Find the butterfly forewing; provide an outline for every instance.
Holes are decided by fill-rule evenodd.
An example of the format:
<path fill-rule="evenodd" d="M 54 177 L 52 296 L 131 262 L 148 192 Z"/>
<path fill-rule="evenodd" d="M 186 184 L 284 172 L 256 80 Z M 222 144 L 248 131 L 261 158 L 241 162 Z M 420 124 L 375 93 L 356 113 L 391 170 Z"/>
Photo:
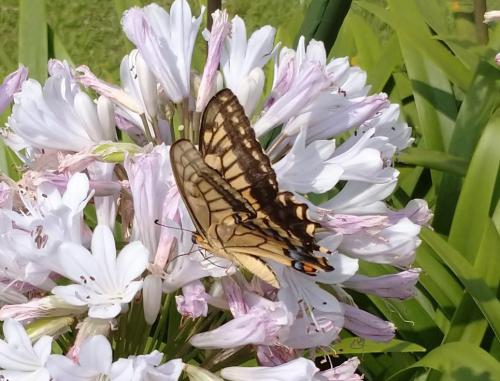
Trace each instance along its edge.
<path fill-rule="evenodd" d="M 225 218 L 232 215 L 242 221 L 255 216 L 255 212 L 246 200 L 236 191 L 215 171 L 207 166 L 199 152 L 188 140 L 179 140 L 172 145 L 170 152 L 172 167 L 178 188 L 199 233 L 206 237 L 208 230 L 211 225 L 220 223 Z"/>
<path fill-rule="evenodd" d="M 243 108 L 230 90 L 226 89 L 216 94 L 208 104 L 203 115 L 200 134 L 200 150 L 207 164 L 217 172 L 250 203 L 259 216 L 269 218 L 276 229 L 280 227 L 287 227 L 281 230 L 288 236 L 296 236 L 306 246 L 317 249 L 314 239 L 314 235 L 317 224 L 307 219 L 307 205 L 295 202 L 291 193 L 279 191 L 275 173 L 267 156 L 263 151 L 257 139 Z"/>

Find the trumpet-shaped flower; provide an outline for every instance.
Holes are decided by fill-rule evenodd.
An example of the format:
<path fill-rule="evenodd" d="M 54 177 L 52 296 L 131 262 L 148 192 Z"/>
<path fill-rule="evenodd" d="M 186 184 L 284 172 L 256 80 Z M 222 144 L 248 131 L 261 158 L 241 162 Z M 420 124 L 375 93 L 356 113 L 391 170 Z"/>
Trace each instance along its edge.
<path fill-rule="evenodd" d="M 99 112 L 97 107 L 86 93 L 80 90 L 78 86 L 68 71 L 57 70 L 47 81 L 43 87 L 35 79 L 30 79 L 24 82 L 20 92 L 15 94 L 14 99 L 13 114 L 9 117 L 8 124 L 11 130 L 29 145 L 41 149 L 51 149 L 76 152 L 90 147 L 102 141 L 114 139 L 114 125 L 109 122 L 114 119 L 108 115 L 104 108 Z"/>
<path fill-rule="evenodd" d="M 46 364 L 51 351 L 52 338 L 48 336 L 43 336 L 33 345 L 22 325 L 16 321 L 8 318 L 3 325 L 3 329 L 5 340 L 0 340 L 0 379 L 8 380 L 31 381 L 49 381 L 51 378 L 47 369 Z"/>
<path fill-rule="evenodd" d="M 21 89 L 22 83 L 27 79 L 28 73 L 28 69 L 21 64 L 18 69 L 10 74 L 5 78 L 3 82 L 0 86 L 0 114 L 9 106 L 13 99 L 14 94 Z"/>
<path fill-rule="evenodd" d="M 151 4 L 143 8 L 132 8 L 125 13 L 122 20 L 123 29 L 128 38 L 135 44 L 145 61 L 160 83 L 167 95 L 176 104 L 189 97 L 190 91 L 190 80 L 191 62 L 194 45 L 204 9 L 198 18 L 192 17 L 191 10 L 186 0 L 175 0 L 170 10 L 170 14 L 156 4 Z"/>
<path fill-rule="evenodd" d="M 222 369 L 221 374 L 224 379 L 232 381 L 251 381 L 255 380 L 270 381 L 310 381 L 314 380 L 314 376 L 318 370 L 313 362 L 304 358 L 298 358 L 287 363 L 273 367 L 230 367 Z"/>
<path fill-rule="evenodd" d="M 129 303 L 142 286 L 142 280 L 136 280 L 146 268 L 148 259 L 147 249 L 138 241 L 130 243 L 116 256 L 114 239 L 109 227 L 100 224 L 95 230 L 92 239 L 92 254 L 81 246 L 73 243 L 62 243 L 58 250 L 56 271 L 78 284 L 55 287 L 52 292 L 70 304 L 78 306 L 89 306 L 89 317 L 111 319 L 120 313 L 123 304 Z"/>
<path fill-rule="evenodd" d="M 232 90 L 243 106 L 247 115 L 252 115 L 259 100 L 264 86 L 264 73 L 262 68 L 273 55 L 273 44 L 275 33 L 275 29 L 270 26 L 265 26 L 253 32 L 248 40 L 244 21 L 240 17 L 235 16 L 232 21 L 232 27 L 223 49 L 221 60 L 221 66 L 226 87 Z"/>

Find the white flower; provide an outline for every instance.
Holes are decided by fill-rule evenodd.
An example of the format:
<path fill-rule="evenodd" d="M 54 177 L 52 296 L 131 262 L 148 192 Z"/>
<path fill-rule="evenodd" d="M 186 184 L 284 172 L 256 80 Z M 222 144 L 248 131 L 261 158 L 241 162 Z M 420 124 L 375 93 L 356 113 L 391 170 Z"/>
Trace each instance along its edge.
<path fill-rule="evenodd" d="M 116 374 L 120 370 L 112 362 L 112 349 L 107 339 L 103 335 L 98 335 L 89 338 L 82 343 L 79 354 L 78 363 L 67 357 L 60 355 L 51 355 L 47 363 L 47 366 L 54 381 L 100 381 L 105 376 L 109 377 L 110 381 L 118 381 Z"/>
<path fill-rule="evenodd" d="M 21 381 L 49 381 L 50 377 L 49 373 L 45 366 L 51 351 L 52 338 L 48 336 L 42 336 L 33 346 L 25 330 L 21 324 L 11 319 L 8 319 L 4 322 L 3 329 L 5 340 L 0 340 L 0 379 L 4 380 Z"/>
<path fill-rule="evenodd" d="M 132 7 L 123 15 L 122 26 L 127 36 L 137 47 L 142 56 L 162 86 L 167 95 L 176 104 L 189 97 L 190 89 L 191 59 L 195 41 L 204 10 L 203 7 L 199 18 L 192 17 L 191 10 L 186 0 L 175 0 L 170 10 L 170 14 L 156 4 L 151 4 L 143 8 Z"/>
<path fill-rule="evenodd" d="M 253 32 L 247 42 L 246 28 L 243 20 L 239 17 L 235 16 L 232 21 L 232 27 L 231 32 L 222 51 L 221 66 L 224 77 L 226 87 L 232 90 L 243 106 L 247 115 L 252 114 L 262 93 L 264 85 L 264 73 L 262 68 L 272 56 L 275 30 L 272 26 L 265 26 Z"/>
<path fill-rule="evenodd" d="M 62 196 L 56 186 L 49 183 L 43 183 L 38 187 L 36 200 L 32 200 L 26 195 L 20 195 L 27 213 L 20 213 L 12 211 L 3 211 L 4 215 L 9 217 L 15 224 L 16 228 L 12 229 L 0 236 L 0 242 L 3 249 L 4 256 L 0 257 L 0 261 L 9 260 L 2 269 L 9 269 L 7 276 L 11 279 L 25 281 L 37 286 L 43 286 L 47 281 L 53 288 L 53 282 L 47 279 L 51 269 L 47 259 L 56 253 L 59 245 L 64 241 L 80 244 L 82 240 L 82 221 L 83 209 L 93 194 L 93 192 L 89 192 L 89 181 L 86 175 L 78 173 L 71 177 L 67 184 L 66 190 Z"/>
<path fill-rule="evenodd" d="M 89 317 L 108 319 L 115 317 L 121 312 L 122 304 L 129 303 L 142 286 L 142 280 L 133 280 L 140 276 L 146 268 L 148 260 L 148 251 L 138 240 L 125 246 L 117 257 L 112 233 L 108 226 L 98 225 L 95 230 L 92 239 L 92 254 L 81 246 L 73 243 L 64 243 L 58 248 L 57 263 L 58 272 L 77 283 L 72 285 L 54 287 L 52 292 L 70 304 L 80 306 L 89 305 Z"/>
<path fill-rule="evenodd" d="M 36 80 L 30 79 L 23 83 L 22 89 L 14 97 L 13 113 L 9 118 L 8 123 L 11 130 L 31 146 L 44 149 L 51 149 L 77 152 L 90 147 L 102 141 L 111 140 L 115 138 L 114 124 L 109 124 L 109 116 L 99 113 L 96 105 L 78 86 L 68 72 L 59 70 L 47 80 L 43 88 Z"/>
<path fill-rule="evenodd" d="M 223 378 L 232 381 L 252 381 L 256 380 L 269 381 L 309 381 L 313 380 L 314 375 L 318 370 L 312 361 L 304 358 L 298 358 L 287 363 L 273 367 L 231 367 L 222 369 L 221 374 Z"/>

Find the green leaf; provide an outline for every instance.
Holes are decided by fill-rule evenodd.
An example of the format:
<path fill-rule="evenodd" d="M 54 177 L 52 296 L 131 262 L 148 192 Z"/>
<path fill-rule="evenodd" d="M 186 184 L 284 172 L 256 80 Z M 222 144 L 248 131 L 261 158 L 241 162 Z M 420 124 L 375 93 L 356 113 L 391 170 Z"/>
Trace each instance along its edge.
<path fill-rule="evenodd" d="M 448 152 L 453 155 L 461 157 L 469 161 L 483 130 L 499 102 L 500 86 L 500 70 L 483 61 L 478 67 L 474 80 L 467 92 L 458 114 L 454 131 Z M 436 204 L 433 226 L 440 233 L 447 234 L 450 228 L 458 198 L 460 193 L 462 178 L 452 174 L 445 174 L 442 180 Z"/>
<path fill-rule="evenodd" d="M 363 69 L 368 72 L 372 67 L 376 67 L 378 62 L 380 51 L 380 42 L 377 35 L 369 23 L 362 17 L 356 13 L 350 12 L 346 18 L 345 22 L 349 24 L 352 31 L 357 51 L 355 59 L 356 60 L 355 64 L 360 66 Z"/>
<path fill-rule="evenodd" d="M 375 64 L 368 72 L 368 81 L 372 86 L 372 91 L 375 93 L 381 92 L 390 78 L 393 72 L 402 61 L 401 52 L 399 48 L 399 43 L 396 34 L 393 34 L 389 39 L 381 50 L 378 58 L 384 60 L 384 65 Z"/>
<path fill-rule="evenodd" d="M 416 14 L 404 14 L 400 12 L 396 15 L 381 6 L 376 5 L 366 0 L 358 0 L 356 3 L 369 12 L 373 14 L 381 20 L 389 25 L 395 30 L 411 42 L 411 47 L 417 50 L 427 58 L 433 61 L 446 75 L 450 80 L 458 86 L 463 89 L 467 88 L 472 78 L 471 72 L 454 56 L 443 46 L 437 41 L 433 39 L 429 31 L 423 33 L 415 24 L 412 19 Z"/>
<path fill-rule="evenodd" d="M 45 0 L 39 0 L 35 1 L 29 0 L 19 0 L 19 62 L 28 67 L 30 77 L 42 82 L 47 78 L 48 45 L 47 32 L 47 26 L 45 4 Z"/>
<path fill-rule="evenodd" d="M 457 108 L 453 92 L 448 79 L 440 68 L 427 57 L 414 49 L 412 40 L 398 27 L 397 32 L 405 64 L 412 86 L 414 98 L 418 113 L 420 130 L 423 136 L 425 148 L 441 151 L 445 151 L 450 141 L 457 112 Z M 420 14 L 416 5 L 411 0 L 402 2 L 395 0 L 388 0 L 394 18 L 401 14 L 412 14 L 412 30 L 424 36 L 429 34 L 428 28 Z M 434 185 L 438 185 L 434 178 Z"/>
<path fill-rule="evenodd" d="M 428 229 L 421 230 L 421 237 L 448 266 L 459 279 L 465 287 L 466 291 L 470 294 L 492 328 L 497 338 L 500 338 L 500 303 L 493 292 L 483 278 L 461 254 L 436 233 Z"/>
<path fill-rule="evenodd" d="M 449 242 L 467 258 L 473 262 L 477 253 L 487 226 L 489 224 L 490 210 L 495 207 L 498 200 L 493 200 L 500 163 L 500 151 L 498 147 L 500 140 L 500 110 L 490 120 L 484 130 L 470 163 L 469 170 L 463 184 L 450 231 Z"/>
<path fill-rule="evenodd" d="M 338 354 L 357 354 L 376 353 L 399 352 L 426 352 L 425 348 L 417 344 L 405 341 L 394 339 L 389 342 L 385 343 L 367 340 L 357 337 L 350 337 L 342 340 L 340 342 L 333 345 L 333 353 Z"/>
<path fill-rule="evenodd" d="M 468 162 L 464 159 L 459 157 L 450 155 L 439 151 L 431 150 L 420 148 L 409 148 L 397 155 L 396 162 L 415 165 L 450 173 L 460 176 L 464 176 L 467 171 Z"/>
<path fill-rule="evenodd" d="M 312 39 L 323 41 L 327 53 L 330 51 L 335 41 L 346 15 L 350 8 L 352 0 L 316 0 L 311 2 L 301 27 L 299 37 L 302 35 L 305 37 L 306 43 Z"/>
<path fill-rule="evenodd" d="M 401 375 L 410 369 L 422 367 L 434 369 L 439 371 L 446 377 L 442 380 L 467 381 L 494 381 L 499 379 L 500 371 L 500 365 L 494 358 L 481 348 L 468 345 L 464 343 L 449 343 L 434 349 L 417 362 L 390 378 L 390 380 L 409 380 Z"/>

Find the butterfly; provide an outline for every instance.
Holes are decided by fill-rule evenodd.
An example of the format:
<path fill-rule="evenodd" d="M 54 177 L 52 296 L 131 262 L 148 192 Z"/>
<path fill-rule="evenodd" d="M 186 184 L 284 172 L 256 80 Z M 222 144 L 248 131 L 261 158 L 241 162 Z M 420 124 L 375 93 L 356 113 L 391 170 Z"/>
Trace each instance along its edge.
<path fill-rule="evenodd" d="M 172 168 L 178 188 L 197 230 L 192 241 L 215 255 L 232 260 L 274 287 L 279 288 L 279 282 L 275 273 L 265 260 L 272 260 L 312 276 L 319 271 L 329 271 L 333 270 L 324 257 L 314 255 L 315 251 L 331 253 L 315 242 L 314 235 L 318 224 L 308 219 L 306 204 L 296 202 L 292 193 L 279 190 L 275 172 L 256 137 L 250 122 L 236 96 L 227 88 L 216 94 L 207 104 L 201 120 L 199 149 L 186 139 L 177 140 L 171 147 L 170 152 Z"/>

